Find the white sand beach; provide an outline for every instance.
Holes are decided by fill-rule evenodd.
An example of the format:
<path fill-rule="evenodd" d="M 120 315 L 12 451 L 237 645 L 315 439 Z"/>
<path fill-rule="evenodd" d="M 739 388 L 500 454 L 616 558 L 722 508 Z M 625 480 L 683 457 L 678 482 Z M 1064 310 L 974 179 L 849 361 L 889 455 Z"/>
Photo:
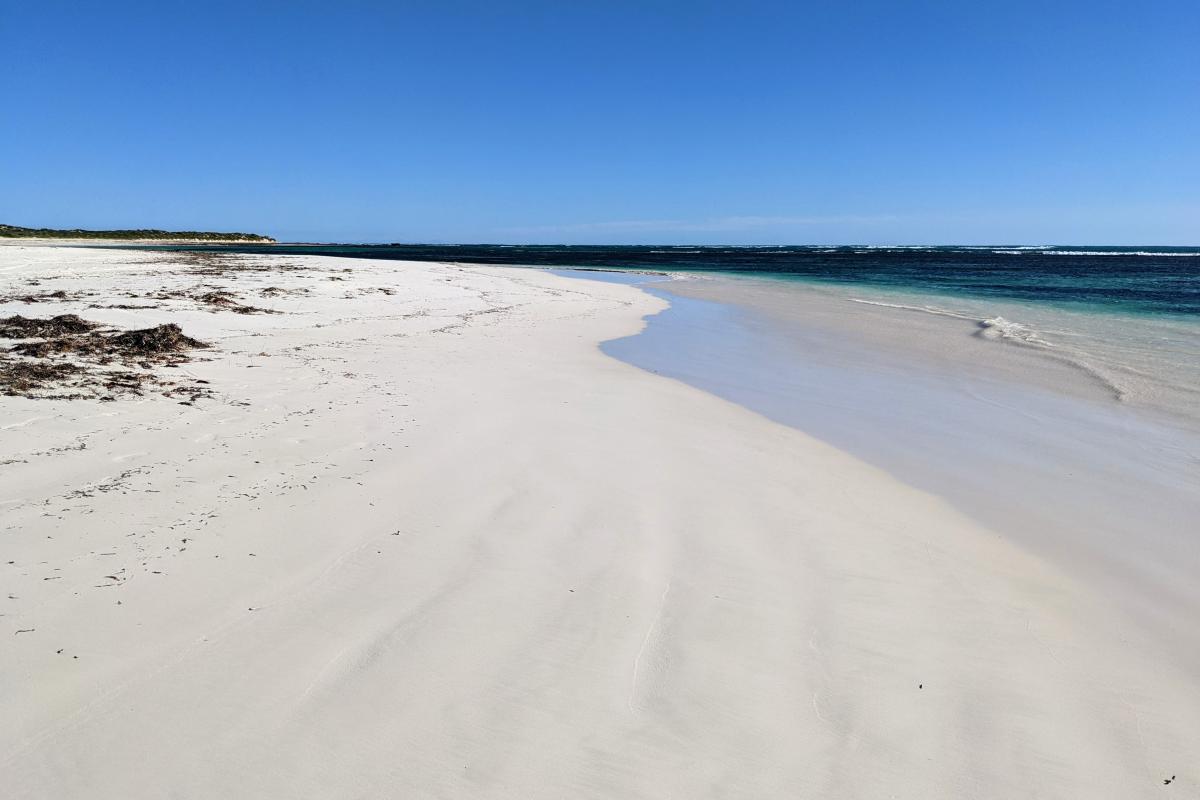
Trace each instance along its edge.
<path fill-rule="evenodd" d="M 67 400 L 0 395 L 0 796 L 17 800 L 93 798 L 1132 798 L 1194 795 L 1200 780 L 1200 680 L 1159 635 L 1138 625 L 1118 584 L 1096 585 L 892 474 L 726 400 L 604 355 L 600 343 L 634 333 L 666 303 L 636 288 L 521 269 L 301 256 L 231 255 L 208 261 L 174 253 L 11 244 L 0 247 L 0 317 L 75 314 L 125 331 L 176 322 L 185 334 L 212 345 L 175 367 L 159 367 L 178 387 Z"/>

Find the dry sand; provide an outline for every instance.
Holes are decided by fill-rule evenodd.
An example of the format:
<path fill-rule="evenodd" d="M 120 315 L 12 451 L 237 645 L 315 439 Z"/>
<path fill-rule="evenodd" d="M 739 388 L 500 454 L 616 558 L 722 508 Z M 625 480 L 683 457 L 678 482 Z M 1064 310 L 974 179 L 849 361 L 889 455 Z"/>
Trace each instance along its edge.
<path fill-rule="evenodd" d="M 230 256 L 233 272 L 161 254 L 24 246 L 0 247 L 0 294 L 92 292 L 75 300 L 0 304 L 0 316 L 71 313 L 126 329 L 170 323 L 215 346 L 164 373 L 212 392 L 196 401 L 154 393 L 72 401 L 0 397 L 0 791 L 5 798 L 237 798 L 532 797 L 1112 798 L 1194 796 L 1200 776 L 1200 686 L 1123 615 L 1120 596 L 1092 589 L 927 495 L 825 444 L 700 391 L 605 357 L 596 344 L 634 332 L 663 302 L 628 286 L 572 280 L 530 270 L 282 256 Z M 194 299 L 214 290 L 279 314 L 241 314 Z"/>

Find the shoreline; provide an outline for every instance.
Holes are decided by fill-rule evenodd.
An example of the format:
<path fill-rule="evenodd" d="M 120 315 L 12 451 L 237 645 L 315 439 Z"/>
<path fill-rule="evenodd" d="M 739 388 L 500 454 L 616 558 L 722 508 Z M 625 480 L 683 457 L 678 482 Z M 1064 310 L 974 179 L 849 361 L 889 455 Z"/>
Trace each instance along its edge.
<path fill-rule="evenodd" d="M 125 329 L 172 322 L 215 348 L 178 368 L 213 388 L 192 407 L 151 395 L 108 403 L 0 398 L 5 455 L 0 542 L 8 592 L 0 657 L 0 778 L 13 798 L 86 797 L 99 785 L 123 797 L 441 794 L 474 797 L 649 796 L 985 796 L 1124 797 L 1148 794 L 1170 775 L 1194 786 L 1200 712 L 1194 675 L 1156 637 L 1117 614 L 1124 602 L 857 457 L 719 397 L 606 356 L 599 347 L 642 332 L 668 304 L 636 287 L 509 268 L 302 256 L 232 255 L 222 270 L 169 253 L 29 247 L 31 253 L 0 249 L 3 286 L 96 293 L 50 307 L 5 303 L 0 314 L 73 312 Z M 200 287 L 279 313 L 242 315 L 198 303 Z M 134 295 L 155 309 L 91 308 Z"/>
<path fill-rule="evenodd" d="M 853 341 L 898 360 L 921 360 L 930 369 L 970 376 L 972 380 L 996 380 L 1100 404 L 1114 401 L 1157 422 L 1183 427 L 1200 435 L 1200 367 L 1200 324 L 1190 319 L 955 294 L 859 284 L 837 285 L 731 273 L 723 276 L 692 275 L 661 287 L 679 295 L 733 304 L 789 325 L 804 312 L 814 329 Z M 1172 353 L 1168 361 L 1155 350 Z"/>
<path fill-rule="evenodd" d="M 816 292 L 804 285 L 757 287 L 752 280 L 675 280 L 640 284 L 672 303 L 641 335 L 604 344 L 605 352 L 658 374 L 683 381 L 804 432 L 883 469 L 898 479 L 937 495 L 997 533 L 1090 582 L 1125 596 L 1131 614 L 1171 644 L 1181 665 L 1200 659 L 1200 636 L 1193 635 L 1188 620 L 1200 610 L 1200 595 L 1190 578 L 1200 567 L 1190 531 L 1200 512 L 1200 435 L 1187 420 L 1116 402 L 1038 351 L 978 337 L 961 318 L 909 318 L 903 310 L 849 307 L 844 297 Z"/>

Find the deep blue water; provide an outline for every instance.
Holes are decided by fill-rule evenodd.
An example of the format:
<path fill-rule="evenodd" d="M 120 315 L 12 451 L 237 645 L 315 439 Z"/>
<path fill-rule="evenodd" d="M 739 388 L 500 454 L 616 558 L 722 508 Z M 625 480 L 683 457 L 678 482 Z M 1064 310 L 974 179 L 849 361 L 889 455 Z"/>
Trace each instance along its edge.
<path fill-rule="evenodd" d="M 1007 299 L 1136 314 L 1200 316 L 1200 248 L 1158 247 L 1129 248 L 1078 246 L 1027 248 L 1002 246 L 910 248 L 818 247 L 579 246 L 435 245 L 394 244 L 386 245 L 230 245 L 158 248 L 330 255 L 367 258 L 521 265 L 544 267 L 745 273 L 779 278 Z"/>

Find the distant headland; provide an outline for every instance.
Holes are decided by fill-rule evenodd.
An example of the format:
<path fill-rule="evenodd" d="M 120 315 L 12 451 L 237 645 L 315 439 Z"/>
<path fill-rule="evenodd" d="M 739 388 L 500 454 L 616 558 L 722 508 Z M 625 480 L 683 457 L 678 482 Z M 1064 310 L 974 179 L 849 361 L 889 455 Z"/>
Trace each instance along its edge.
<path fill-rule="evenodd" d="M 90 230 L 82 229 L 64 229 L 30 228 L 0 224 L 0 238 L 76 239 L 87 240 L 120 240 L 185 241 L 246 242 L 275 243 L 276 239 L 258 234 L 236 232 L 174 231 L 151 229 Z"/>

